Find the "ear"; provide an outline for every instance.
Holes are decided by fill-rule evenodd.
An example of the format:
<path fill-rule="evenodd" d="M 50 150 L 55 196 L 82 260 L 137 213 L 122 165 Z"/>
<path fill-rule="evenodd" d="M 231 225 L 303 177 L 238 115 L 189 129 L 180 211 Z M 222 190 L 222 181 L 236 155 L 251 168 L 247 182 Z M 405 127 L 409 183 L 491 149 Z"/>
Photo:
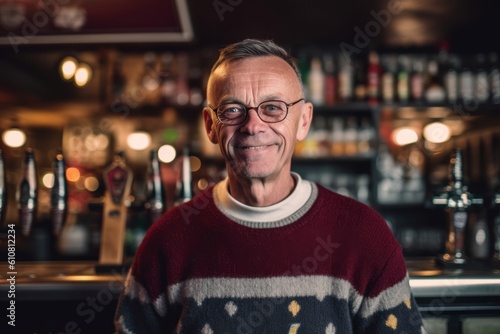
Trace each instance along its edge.
<path fill-rule="evenodd" d="M 306 138 L 308 132 L 312 121 L 313 111 L 313 107 L 312 103 L 308 102 L 305 102 L 303 107 L 299 121 L 296 138 L 299 142 Z"/>
<path fill-rule="evenodd" d="M 206 106 L 203 110 L 203 116 L 204 120 L 205 130 L 209 139 L 213 144 L 217 144 L 218 143 L 218 139 L 216 135 L 215 129 L 215 125 L 213 117 L 213 113 L 212 110 L 207 107 Z"/>

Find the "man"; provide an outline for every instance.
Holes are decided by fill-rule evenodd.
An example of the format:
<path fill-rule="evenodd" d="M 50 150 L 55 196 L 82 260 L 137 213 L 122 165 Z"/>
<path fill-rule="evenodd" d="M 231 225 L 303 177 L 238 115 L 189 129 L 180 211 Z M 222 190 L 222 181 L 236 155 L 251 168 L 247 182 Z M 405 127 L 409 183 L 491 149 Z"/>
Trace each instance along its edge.
<path fill-rule="evenodd" d="M 208 106 L 202 111 L 208 138 L 219 147 L 226 162 L 228 177 L 186 203 L 172 209 L 150 228 L 135 257 L 116 315 L 117 332 L 130 333 L 384 333 L 419 333 L 424 332 L 420 315 L 409 288 L 407 272 L 400 248 L 383 219 L 372 209 L 354 200 L 332 192 L 321 186 L 307 181 L 291 171 L 291 161 L 295 143 L 306 137 L 312 118 L 313 106 L 305 100 L 299 71 L 295 62 L 283 49 L 270 41 L 246 40 L 223 49 L 211 72 L 207 89 Z"/>

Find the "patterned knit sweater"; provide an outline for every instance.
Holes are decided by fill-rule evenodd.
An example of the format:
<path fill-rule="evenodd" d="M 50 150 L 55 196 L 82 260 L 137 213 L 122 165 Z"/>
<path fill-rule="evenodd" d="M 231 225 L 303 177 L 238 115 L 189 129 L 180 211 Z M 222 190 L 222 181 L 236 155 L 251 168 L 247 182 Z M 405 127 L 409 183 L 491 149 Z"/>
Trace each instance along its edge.
<path fill-rule="evenodd" d="M 265 208 L 252 208 L 236 202 L 228 193 L 224 181 L 198 195 L 190 201 L 169 211 L 151 227 L 137 252 L 116 312 L 115 320 L 117 333 L 193 333 L 208 334 L 291 333 L 306 334 L 327 333 L 424 333 L 421 317 L 410 290 L 408 276 L 400 247 L 382 218 L 372 209 L 354 200 L 335 193 L 319 185 L 305 181 L 294 175 L 298 185 L 290 197 L 277 205 Z"/>

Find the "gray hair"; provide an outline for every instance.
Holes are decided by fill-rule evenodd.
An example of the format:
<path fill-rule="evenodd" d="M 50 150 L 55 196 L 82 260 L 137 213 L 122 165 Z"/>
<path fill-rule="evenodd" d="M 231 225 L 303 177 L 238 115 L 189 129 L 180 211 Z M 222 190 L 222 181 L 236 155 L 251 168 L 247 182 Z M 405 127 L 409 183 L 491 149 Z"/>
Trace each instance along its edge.
<path fill-rule="evenodd" d="M 286 50 L 276 44 L 271 40 L 245 39 L 241 41 L 227 46 L 220 50 L 219 57 L 212 67 L 211 74 L 222 64 L 228 61 L 263 56 L 276 56 L 284 60 L 291 66 L 298 78 L 301 86 L 302 83 L 301 73 L 296 59 L 289 54 Z"/>

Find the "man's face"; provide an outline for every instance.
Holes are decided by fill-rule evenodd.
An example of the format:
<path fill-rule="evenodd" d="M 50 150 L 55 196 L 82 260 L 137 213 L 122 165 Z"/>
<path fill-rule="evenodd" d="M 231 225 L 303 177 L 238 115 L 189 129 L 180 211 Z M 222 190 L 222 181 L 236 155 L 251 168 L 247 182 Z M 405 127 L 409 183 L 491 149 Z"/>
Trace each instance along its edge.
<path fill-rule="evenodd" d="M 215 113 L 208 108 L 204 109 L 204 120 L 208 136 L 212 142 L 218 144 L 225 159 L 229 175 L 246 178 L 274 179 L 284 173 L 289 174 L 291 166 L 291 160 L 296 140 L 301 140 L 305 138 L 310 125 L 312 114 L 312 104 L 304 102 L 300 102 L 293 106 L 289 107 L 287 116 L 283 121 L 276 123 L 265 123 L 259 117 L 255 109 L 248 110 L 247 120 L 241 125 L 223 125 L 217 119 Z M 267 56 L 232 61 L 219 66 L 209 80 L 207 94 L 209 104 L 214 107 L 227 102 L 238 102 L 246 106 L 257 107 L 261 102 L 272 99 L 284 101 L 288 104 L 303 97 L 302 90 L 298 79 L 291 66 L 279 57 Z"/>

